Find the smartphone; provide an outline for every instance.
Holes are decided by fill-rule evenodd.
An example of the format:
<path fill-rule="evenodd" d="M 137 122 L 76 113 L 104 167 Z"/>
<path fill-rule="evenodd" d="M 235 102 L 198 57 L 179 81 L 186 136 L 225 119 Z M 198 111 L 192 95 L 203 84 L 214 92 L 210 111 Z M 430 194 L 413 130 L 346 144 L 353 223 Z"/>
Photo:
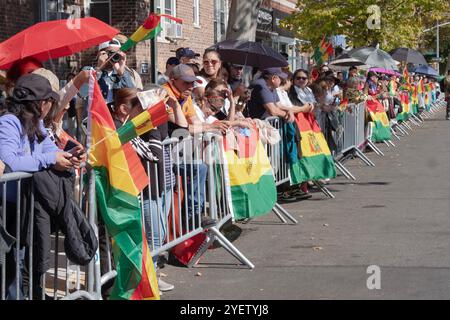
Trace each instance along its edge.
<path fill-rule="evenodd" d="M 79 145 L 72 140 L 68 140 L 65 146 L 64 150 L 65 152 L 69 152 L 69 150 L 71 150 Z"/>

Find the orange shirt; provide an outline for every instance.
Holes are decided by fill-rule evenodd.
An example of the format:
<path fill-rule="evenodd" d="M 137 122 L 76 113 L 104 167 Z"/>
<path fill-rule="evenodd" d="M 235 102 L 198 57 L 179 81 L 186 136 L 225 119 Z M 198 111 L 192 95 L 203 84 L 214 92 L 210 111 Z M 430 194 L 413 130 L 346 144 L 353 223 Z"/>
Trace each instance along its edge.
<path fill-rule="evenodd" d="M 163 85 L 162 86 L 168 91 L 169 95 L 177 99 L 181 106 L 184 114 L 187 119 L 192 118 L 190 117 L 196 116 L 196 112 L 193 104 L 192 97 L 190 96 L 186 99 L 181 98 L 181 93 L 173 86 L 168 82 Z M 169 108 L 169 113 L 173 115 L 173 110 Z"/>

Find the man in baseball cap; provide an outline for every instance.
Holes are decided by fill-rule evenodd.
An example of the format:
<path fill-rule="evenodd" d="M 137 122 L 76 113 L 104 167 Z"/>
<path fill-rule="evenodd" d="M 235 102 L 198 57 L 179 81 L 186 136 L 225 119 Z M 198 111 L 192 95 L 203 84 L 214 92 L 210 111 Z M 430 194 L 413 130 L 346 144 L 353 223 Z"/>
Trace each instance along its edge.
<path fill-rule="evenodd" d="M 191 124 L 200 123 L 195 110 L 192 99 L 192 91 L 194 87 L 194 83 L 200 83 L 201 81 L 196 76 L 192 68 L 184 64 L 179 64 L 173 68 L 169 75 L 169 81 L 165 84 L 163 86 L 167 91 L 171 97 L 178 101 L 179 105 L 181 105 L 183 113 L 188 123 Z M 168 116 L 173 123 L 175 118 L 170 118 L 172 115 Z"/>
<path fill-rule="evenodd" d="M 196 59 L 201 56 L 200 55 L 200 54 L 195 52 L 193 49 L 189 48 L 180 48 L 176 50 L 176 56 L 180 61 L 180 63 L 184 64 L 195 63 Z"/>
<path fill-rule="evenodd" d="M 277 88 L 279 88 L 281 84 L 281 79 L 287 79 L 287 74 L 282 71 L 281 68 L 270 68 L 262 70 L 261 77 L 254 82 L 251 86 L 252 92 L 250 101 L 248 103 L 246 110 L 248 116 L 252 118 L 263 119 L 272 116 L 282 117 L 289 122 L 294 122 L 294 113 L 280 104 L 280 100 L 277 93 Z"/>

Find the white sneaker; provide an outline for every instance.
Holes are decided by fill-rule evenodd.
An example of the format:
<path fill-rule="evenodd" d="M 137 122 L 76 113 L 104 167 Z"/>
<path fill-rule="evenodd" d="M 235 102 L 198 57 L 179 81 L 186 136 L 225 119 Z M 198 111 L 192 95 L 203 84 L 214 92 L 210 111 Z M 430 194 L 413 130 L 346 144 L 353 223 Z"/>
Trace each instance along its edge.
<path fill-rule="evenodd" d="M 174 285 L 167 283 L 159 278 L 158 281 L 158 285 L 159 289 L 161 292 L 165 292 L 170 291 L 174 289 Z"/>

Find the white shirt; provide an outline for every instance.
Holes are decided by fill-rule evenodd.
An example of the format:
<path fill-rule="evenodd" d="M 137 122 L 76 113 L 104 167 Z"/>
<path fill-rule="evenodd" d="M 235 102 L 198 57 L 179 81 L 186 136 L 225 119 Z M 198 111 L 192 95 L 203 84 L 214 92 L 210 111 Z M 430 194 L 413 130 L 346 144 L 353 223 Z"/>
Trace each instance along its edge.
<path fill-rule="evenodd" d="M 213 116 L 209 116 L 209 117 L 205 119 L 205 116 L 203 112 L 199 106 L 195 103 L 194 102 L 194 106 L 197 116 L 202 123 L 212 124 L 213 123 L 219 120 L 217 118 Z"/>
<path fill-rule="evenodd" d="M 286 91 L 279 88 L 277 88 L 276 91 L 280 101 L 279 102 L 282 106 L 291 108 L 293 105 L 290 99 L 289 98 L 288 94 Z"/>

